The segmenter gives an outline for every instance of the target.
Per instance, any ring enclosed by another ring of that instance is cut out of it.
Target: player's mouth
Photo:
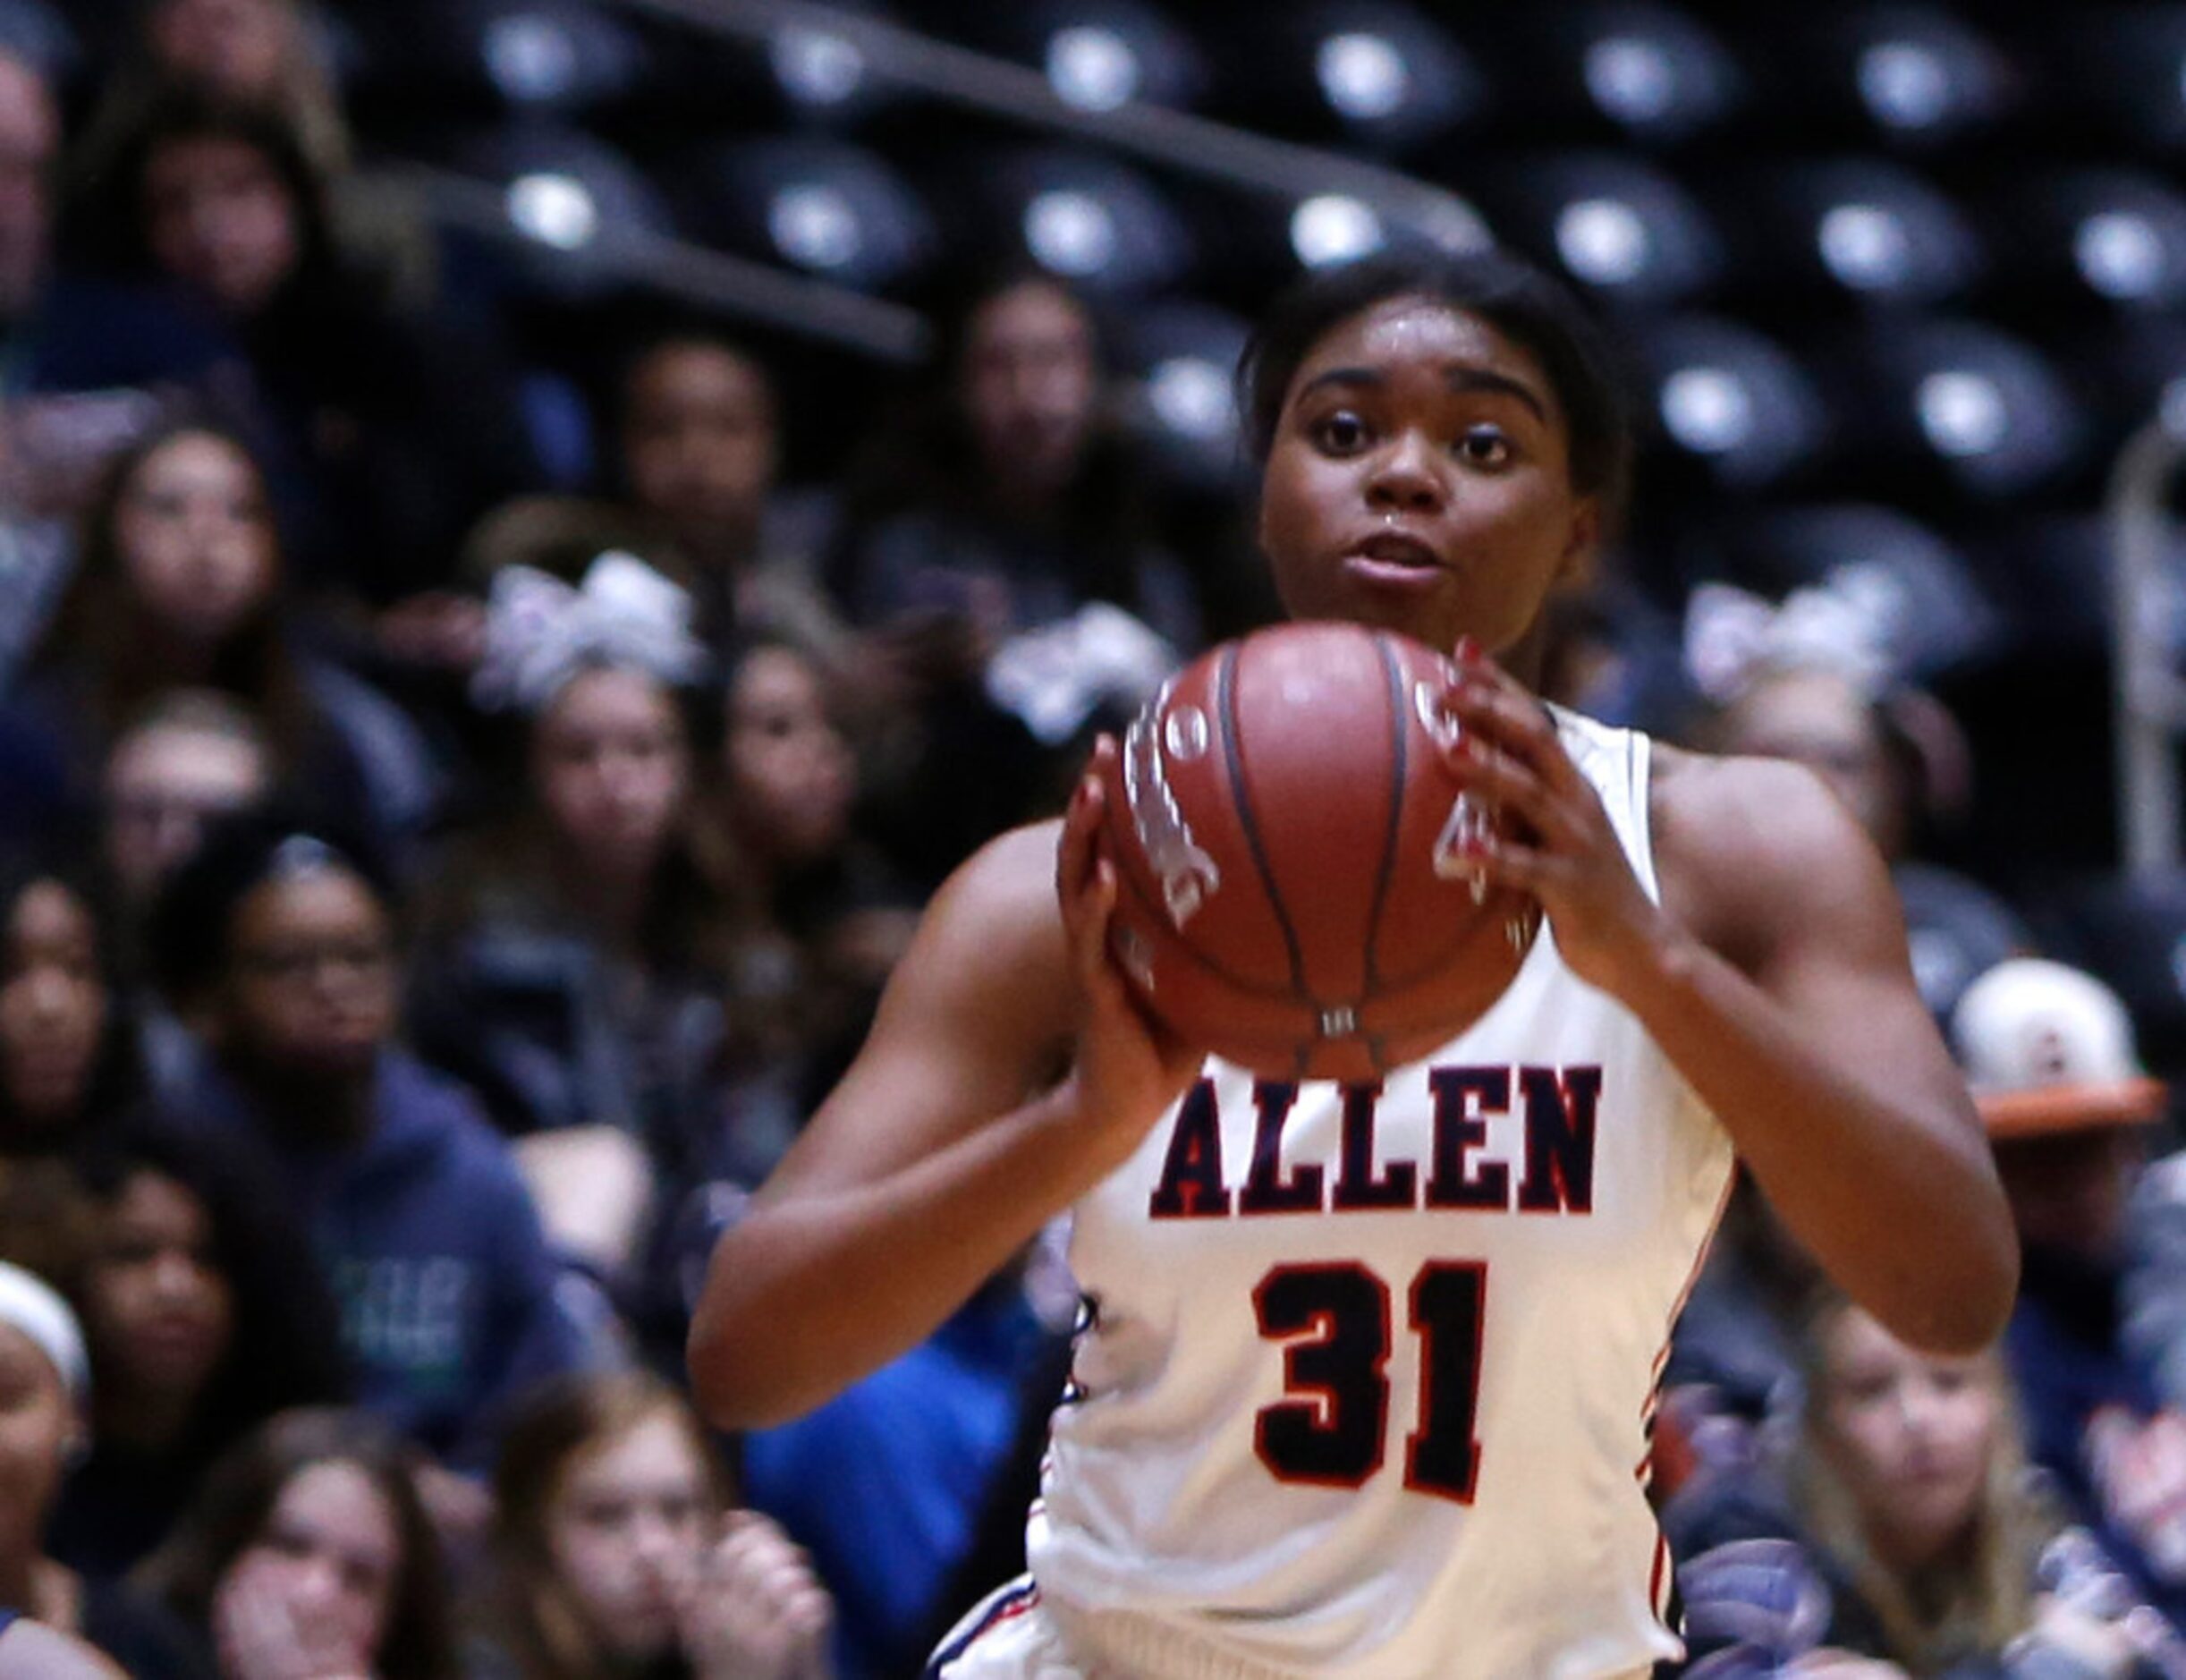
[[[1372,535],[1351,546],[1342,557],[1342,569],[1356,581],[1384,590],[1423,590],[1436,586],[1448,573],[1437,552],[1425,541],[1400,531],[1385,530]]]

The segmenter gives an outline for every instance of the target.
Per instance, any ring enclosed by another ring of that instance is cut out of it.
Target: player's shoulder
[[[1831,900],[1830,908],[1844,911],[1886,889],[1886,877],[1867,834],[1817,772],[1799,763],[1659,746],[1655,753],[1649,787],[1650,824],[1665,901],[1719,947],[1757,924],[1779,921],[1789,906]]]
[[[1013,829],[987,843],[954,871],[929,904],[905,962],[917,975],[948,990],[975,989],[991,997],[1018,990],[1071,998],[1068,952],[1055,885],[1056,853],[1062,824],[1058,819]]]
[[[1850,818],[1821,776],[1808,766],[1789,760],[1703,752],[1656,742],[1653,745],[1649,797],[1658,829],[1667,825],[1692,828],[1718,838],[1735,838],[1740,828],[1834,831]]]
[[[982,926],[993,933],[1036,937],[1046,929],[1060,935],[1062,923],[1055,884],[1056,856],[1063,822],[1058,818],[1013,828],[986,843],[955,870],[936,896],[928,919],[938,913],[954,921]]]

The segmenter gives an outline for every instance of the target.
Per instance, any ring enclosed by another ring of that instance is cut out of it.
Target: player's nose
[[[1368,499],[1379,510],[1431,512],[1440,509],[1448,493],[1441,465],[1431,445],[1416,431],[1404,431],[1394,437],[1369,459],[1367,483]]]

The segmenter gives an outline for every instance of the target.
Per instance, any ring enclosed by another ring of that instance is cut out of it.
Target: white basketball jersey
[[[1338,1674],[1390,1680],[1562,1680],[1631,1674],[1681,1650],[1665,1617],[1671,1570],[1645,1495],[1653,1407],[1670,1331],[1724,1202],[1733,1167],[1728,1138],[1627,1010],[1569,972],[1544,928],[1512,987],[1485,1017],[1428,1060],[1391,1073],[1382,1089],[1266,1085],[1218,1061],[1121,1169],[1077,1206],[1070,1259],[1091,1310],[1029,1530],[1029,1558],[1045,1605],[1097,1673],[1169,1679]],[[1598,791],[1640,881],[1656,895],[1648,833],[1648,740],[1559,712],[1563,742]]]

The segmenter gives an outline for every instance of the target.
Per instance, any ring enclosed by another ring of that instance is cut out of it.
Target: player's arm
[[[1054,824],[1004,836],[969,862],[937,895],[885,994],[868,1045],[714,1256],[688,1346],[695,1392],[708,1417],[725,1428],[759,1427],[803,1412],[926,1337],[1053,1217],[1129,1158],[1145,1131],[1196,1073],[1199,1058],[1158,1037],[1131,1006],[1104,952],[1115,878],[1092,852],[1099,794],[1082,787],[1059,837]]]
[[[1691,931],[1657,943],[1626,999],[1723,1123],[1786,1225],[1841,1287],[1907,1342],[1936,1352],[1968,1353],[1992,1342],[2009,1313],[2016,1285],[2017,1243],[1983,1127],[1911,978],[1902,918],[1887,872],[1861,827],[1808,768],[1778,762],[1688,759],[1658,802],[1656,836],[1671,919]]]
[[[1491,877],[1541,898],[1568,964],[1627,1005],[1719,1118],[1786,1224],[1837,1283],[1903,1340],[1928,1350],[1967,1353],[1990,1342],[2007,1318],[2016,1281],[2016,1242],[1984,1135],[1960,1077],[1912,983],[1901,919],[1886,872],[1862,830],[1809,770],[1786,764],[1665,754],[1653,800],[1654,840],[1664,903],[1656,906],[1637,883],[1597,796],[1533,700],[1493,666],[1482,666],[1454,703],[1470,737],[1462,762],[1534,830],[1529,842],[1487,839],[1480,861]]]

